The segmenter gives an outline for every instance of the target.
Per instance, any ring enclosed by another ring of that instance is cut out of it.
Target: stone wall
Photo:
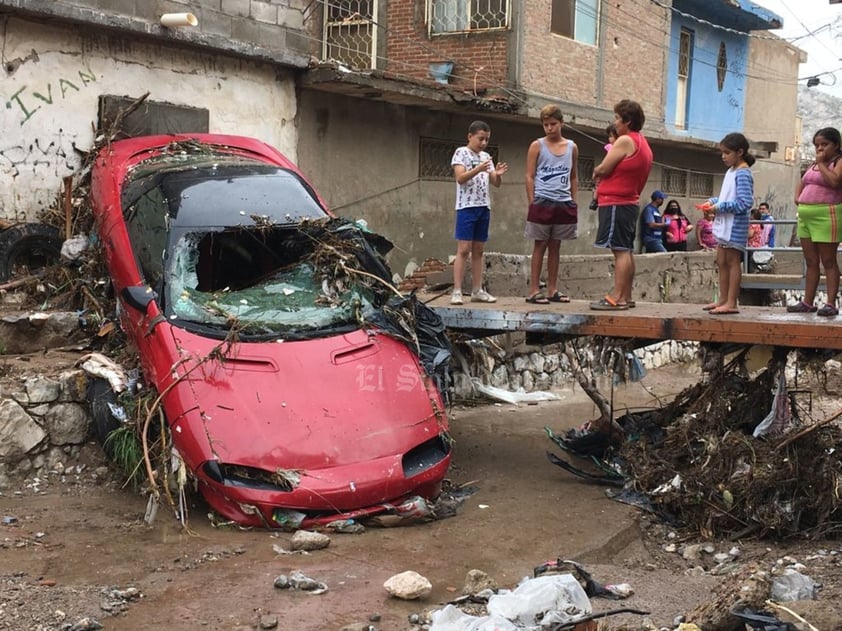
[[[0,398],[0,489],[4,488],[10,475],[18,476],[36,474],[46,469],[61,474],[78,456],[83,444],[88,440],[90,423],[89,410],[86,400],[87,376],[82,370],[67,370],[54,378],[38,375],[23,379],[19,388],[4,392]]]
[[[482,384],[514,392],[550,391],[570,387],[576,383],[562,344],[554,344],[541,346],[524,344],[522,334],[507,334],[483,340],[473,340],[456,345],[454,352],[454,400],[459,400],[476,398],[478,394],[473,384],[477,380]],[[647,370],[670,364],[694,361],[698,355],[698,343],[673,341],[658,343],[631,351]],[[599,355],[597,347],[589,344],[586,337],[578,342],[583,348],[582,358],[583,364],[592,366],[597,374],[609,374],[612,368],[606,364],[613,361]]]

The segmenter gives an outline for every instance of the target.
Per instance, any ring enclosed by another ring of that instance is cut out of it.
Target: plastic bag
[[[553,622],[574,622],[592,612],[590,601],[578,580],[571,574],[559,574],[526,579],[514,591],[496,594],[488,600],[488,613],[493,616],[497,615],[524,625],[533,625],[538,622],[549,612],[559,612],[553,618]]]

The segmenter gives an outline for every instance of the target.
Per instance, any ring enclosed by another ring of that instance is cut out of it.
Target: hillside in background
[[[811,88],[799,86],[797,110],[802,119],[802,158],[811,160],[814,155],[812,140],[814,134],[819,128],[831,126],[838,129],[842,128],[842,99]]]

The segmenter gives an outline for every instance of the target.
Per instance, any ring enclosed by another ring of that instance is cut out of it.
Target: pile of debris
[[[622,415],[612,424],[602,423],[597,430],[587,425],[558,437],[548,430],[550,436],[564,451],[597,466],[580,468],[549,453],[551,461],[582,477],[624,487],[615,498],[644,507],[707,538],[735,538],[749,536],[784,538],[796,535],[825,536],[837,532],[842,514],[842,498],[838,492],[842,479],[842,461],[838,447],[842,439],[842,431],[831,419],[806,426],[799,426],[799,409],[794,393],[787,393],[784,376],[786,357],[773,358],[768,367],[751,379],[743,367],[741,355],[727,366],[709,375],[707,380],[691,386],[662,408]]]

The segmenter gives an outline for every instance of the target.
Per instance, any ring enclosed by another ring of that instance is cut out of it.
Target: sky
[[[751,0],[756,4],[772,11],[782,18],[785,27],[771,32],[791,42],[808,53],[808,62],[800,67],[799,77],[806,80],[798,82],[805,86],[807,77],[818,75],[822,85],[813,88],[842,98],[842,3],[830,5],[829,0]]]

